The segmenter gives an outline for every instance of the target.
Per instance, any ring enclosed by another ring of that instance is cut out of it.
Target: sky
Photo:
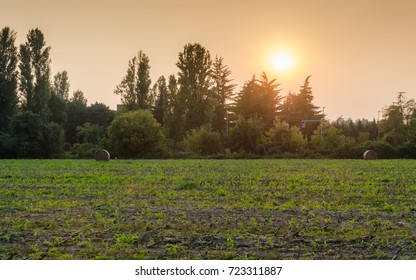
[[[398,91],[406,92],[408,98],[416,98],[416,37],[413,32],[416,25],[416,1],[412,0],[242,0],[174,0],[128,0],[108,1],[74,0],[68,1],[46,0],[1,0],[0,28],[8,26],[18,33],[17,45],[23,43],[29,30],[39,28],[44,34],[47,45],[51,46],[52,74],[67,70],[72,91],[82,90],[89,103],[102,102],[114,110],[121,97],[112,93],[126,73],[129,60],[141,49],[150,59],[150,72],[153,84],[162,75],[178,74],[176,65],[179,54],[187,43],[199,43],[209,51],[212,57],[221,56],[231,71],[231,76],[238,92],[246,81],[265,72],[269,78],[277,79],[283,96],[290,91],[297,93],[309,74],[315,105],[322,109],[331,121],[339,117],[356,119],[360,118],[377,119],[380,111],[395,101]],[[278,70],[272,66],[272,57],[281,51],[292,55],[293,65],[289,70]]]

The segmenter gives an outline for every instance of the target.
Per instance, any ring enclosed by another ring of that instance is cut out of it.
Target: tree
[[[92,124],[95,125],[100,126],[104,128],[107,128],[110,123],[111,123],[115,116],[115,112],[109,108],[109,107],[102,103],[94,102],[96,103],[92,104],[86,108],[86,120]]]
[[[286,99],[281,108],[282,109],[279,115],[280,118],[285,121],[291,126],[296,126],[300,127],[302,120],[321,120],[324,116],[318,111],[319,107],[315,106],[312,102],[314,98],[312,92],[311,88],[309,85],[309,80],[311,76],[308,76],[305,81],[298,94],[289,93]],[[309,138],[318,125],[319,124],[310,123],[303,129],[303,133]]]
[[[311,144],[315,149],[323,151],[327,151],[329,152],[334,150],[340,146],[341,144],[345,143],[345,137],[342,132],[328,122],[325,121],[320,123],[316,130],[313,133],[311,137]]]
[[[9,122],[10,117],[14,114],[18,102],[17,89],[18,72],[17,67],[18,60],[17,49],[15,45],[16,33],[7,26],[0,31],[0,109],[0,131],[4,132],[8,130]]]
[[[412,123],[411,121],[415,111],[416,111],[416,105],[414,99],[407,99],[404,92],[399,92],[397,96],[397,101],[391,105],[384,109],[383,115],[383,119],[380,123],[380,130],[383,135],[383,139],[395,147],[399,146],[406,142],[408,137],[408,131],[409,127]]]
[[[266,127],[271,127],[273,124],[278,112],[280,108],[280,103],[282,98],[280,94],[279,84],[276,83],[276,79],[270,80],[268,79],[267,75],[263,72],[260,80],[259,81],[260,85],[259,89],[261,98],[261,102],[259,102],[259,107],[260,115],[265,123]]]
[[[254,75],[252,79],[246,82],[243,88],[237,95],[234,108],[235,114],[247,118],[254,117],[258,117],[262,119],[267,129],[273,126],[274,119],[276,118],[280,105],[281,96],[279,96],[280,92],[278,88],[279,84],[277,84],[275,79],[270,81],[265,73],[263,73],[260,80],[256,79]]]
[[[53,83],[51,87],[51,96],[49,100],[48,105],[50,112],[50,120],[59,124],[63,125],[67,122],[66,106],[68,101],[68,97],[69,89],[70,85],[68,81],[68,75],[66,71],[62,71],[64,72],[59,72],[54,76]]]
[[[286,122],[282,121],[278,118],[276,118],[273,127],[266,132],[267,142],[266,146],[269,154],[273,154],[290,153],[296,153],[302,150],[306,145],[307,141],[298,127],[295,126],[291,127]]]
[[[17,113],[12,117],[11,126],[12,135],[17,138],[18,143],[17,148],[17,157],[22,158],[51,158],[60,157],[63,151],[64,131],[58,124],[51,122],[47,123],[43,122],[41,116],[30,111],[23,111]]]
[[[102,126],[96,125],[89,122],[85,123],[81,126],[77,126],[76,130],[77,132],[77,137],[82,140],[80,142],[84,143],[93,144],[98,144],[100,140],[104,138],[105,136],[105,128]]]
[[[264,144],[266,139],[264,135],[264,123],[261,118],[255,117],[251,117],[247,119],[241,115],[236,123],[235,127],[230,130],[229,141],[230,150],[238,152],[257,153],[260,146]]]
[[[232,80],[229,77],[231,72],[227,66],[223,64],[223,57],[216,57],[213,63],[212,68],[212,74],[213,86],[211,90],[212,92],[215,104],[213,117],[212,124],[214,130],[220,132],[225,132],[226,126],[227,102],[231,100],[233,96],[233,92],[236,85],[231,83]]]
[[[76,128],[82,125],[87,122],[86,116],[87,112],[87,101],[84,96],[83,91],[78,90],[73,93],[73,97],[69,101],[67,104],[67,120],[65,132],[65,138],[67,142],[73,144],[77,142],[77,133]]]
[[[210,155],[220,153],[223,149],[221,137],[220,133],[216,131],[213,131],[210,124],[206,124],[197,129],[193,129],[192,131],[188,132],[186,138],[185,136],[184,143],[186,148],[193,153],[197,155]]]
[[[153,114],[156,120],[157,120],[163,127],[165,118],[164,117],[165,112],[168,110],[168,99],[167,101],[168,95],[168,89],[166,84],[166,80],[164,76],[161,76],[155,84],[154,83],[153,89],[154,95],[156,99],[155,106],[153,110]]]
[[[137,56],[133,57],[129,62],[127,72],[125,76],[121,82],[114,91],[114,93],[121,96],[121,100],[127,110],[130,111],[140,109],[145,109],[149,108],[152,104],[149,93],[150,93],[150,85],[151,85],[149,60],[148,56],[141,51],[139,51]]]
[[[165,138],[162,132],[160,124],[155,120],[151,112],[146,110],[139,110],[125,113],[116,117],[110,125],[108,129],[109,142],[112,147],[115,154],[120,157],[125,158],[151,158],[163,156],[166,151]]]
[[[23,108],[36,114],[39,114],[43,121],[47,120],[49,112],[48,107],[48,102],[50,98],[50,59],[49,57],[50,47],[46,47],[46,44],[43,33],[38,29],[31,29],[27,36],[27,42],[21,45],[20,46],[20,90],[24,98],[23,104]]]
[[[180,53],[177,65],[179,69],[178,78],[179,89],[178,94],[177,105],[184,109],[183,115],[185,123],[185,131],[200,127],[202,125],[211,122],[213,109],[213,104],[210,90],[211,80],[211,65],[212,63],[209,51],[207,50],[199,44],[189,44],[184,47],[184,51]]]
[[[67,71],[62,71],[64,72],[59,72],[54,76],[53,83],[51,91],[53,93],[57,96],[61,98],[63,100],[67,102],[69,98],[69,91],[70,85]]]
[[[178,83],[176,78],[174,75],[170,75],[169,78],[167,95],[166,102],[166,109],[164,112],[164,119],[163,121],[165,134],[171,139],[178,141],[182,140],[185,133],[185,122],[184,118],[185,110],[185,101],[180,99],[181,96],[178,95]]]

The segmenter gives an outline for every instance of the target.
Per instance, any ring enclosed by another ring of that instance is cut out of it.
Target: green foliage
[[[81,143],[83,144],[78,143],[73,146],[72,153],[77,156],[75,157],[81,158],[90,159],[94,158],[94,155],[97,149],[96,145],[95,145],[91,143]]]
[[[13,116],[11,123],[11,128],[12,134],[17,140],[19,144],[16,152],[18,157],[25,158],[49,158],[60,157],[63,152],[64,131],[58,124],[52,122],[48,123],[44,123],[39,115],[26,110],[25,112],[20,112]]]
[[[73,144],[77,142],[77,133],[76,128],[82,125],[87,122],[86,118],[87,114],[87,101],[84,96],[83,91],[78,90],[73,93],[73,97],[69,101],[67,104],[67,122],[65,128],[65,138],[67,142]]]
[[[211,80],[211,69],[212,61],[209,51],[199,44],[187,44],[179,55],[178,61],[176,65],[179,69],[178,78],[178,86],[179,84],[178,97],[176,100],[176,104],[181,109],[177,112],[184,121],[185,132],[199,127],[204,124],[211,122],[213,109],[213,101],[210,90]]]
[[[277,84],[275,79],[270,81],[265,73],[263,73],[260,80],[256,79],[255,76],[249,81],[245,83],[244,87],[237,95],[233,110],[237,116],[242,116],[247,119],[254,117],[259,117],[264,121],[265,128],[269,128],[273,126],[274,119],[276,118],[278,109],[280,108],[281,97],[279,96],[280,92],[278,88],[279,84]]]
[[[150,93],[150,84],[151,86],[149,57],[140,50],[137,55],[130,60],[129,63],[126,75],[121,82],[114,91],[114,93],[121,96],[122,103],[128,111],[140,109],[148,109],[152,104]]]
[[[52,121],[58,123],[62,125],[65,125],[67,121],[66,105],[66,101],[60,96],[53,91],[52,90],[51,96],[48,102],[48,107],[50,111],[50,121]]]
[[[17,68],[18,58],[17,53],[17,49],[15,45],[16,33],[7,26],[0,31],[0,109],[0,131],[7,132],[9,127],[9,120],[16,110],[17,102],[18,104],[17,87],[18,73]]]
[[[117,116],[110,125],[108,129],[109,141],[116,155],[122,158],[150,158],[163,156],[166,151],[166,146],[165,139],[160,126],[154,118],[151,112],[146,110],[139,110],[130,112]]]
[[[276,118],[273,127],[269,129],[266,133],[267,141],[266,147],[269,154],[295,153],[298,153],[304,149],[307,144],[307,141],[298,127],[290,127],[287,123]]]
[[[318,150],[325,151],[331,151],[335,149],[341,145],[345,142],[345,136],[342,135],[341,131],[329,123],[324,121],[319,124],[316,130],[312,134],[310,143],[312,147]]]
[[[100,140],[104,138],[105,136],[105,128],[101,126],[97,125],[93,125],[90,123],[86,123],[81,126],[77,126],[77,136],[82,142],[87,143],[91,143],[98,144]]]
[[[46,47],[46,44],[43,33],[38,29],[31,29],[28,34],[26,42],[20,46],[20,89],[24,98],[23,105],[24,109],[39,115],[43,120],[47,120],[49,113],[48,102],[50,98],[50,63],[51,61],[49,57],[50,47]]]
[[[43,145],[43,153],[42,158],[57,158],[62,157],[63,153],[64,135],[64,131],[59,124],[52,122],[43,125],[42,133],[42,137],[39,144]]]
[[[231,74],[231,72],[227,66],[223,64],[223,58],[217,56],[214,61],[212,65],[212,73],[213,85],[211,89],[215,105],[214,106],[214,113],[212,122],[213,130],[224,133],[226,129],[226,121],[225,123],[227,108],[227,101],[233,99],[233,92],[236,85],[231,83],[232,81],[229,77]]]
[[[374,150],[377,154],[378,158],[383,159],[389,159],[397,157],[397,151],[390,143],[383,141],[369,141],[360,145],[358,148],[361,152],[361,157],[365,151],[368,150]]]
[[[221,133],[213,131],[212,132],[211,125],[204,125],[197,129],[194,129],[188,133],[184,140],[185,146],[188,150],[197,155],[205,156],[206,155],[211,155],[220,153],[223,149]]]
[[[69,98],[69,91],[70,85],[68,80],[69,80],[67,71],[62,71],[64,72],[59,72],[54,76],[53,83],[51,88],[51,92],[55,94],[55,95],[59,97],[66,102]]]
[[[0,131],[0,158],[13,158],[17,157],[17,152],[19,145],[19,139],[16,137],[6,133]]]
[[[185,132],[185,125],[183,116],[185,111],[184,104],[178,95],[178,85],[176,77],[174,75],[170,75],[167,90],[167,95],[165,99],[164,106],[165,108],[163,114],[163,129],[165,134],[168,138],[178,142],[182,140]]]
[[[308,76],[300,90],[299,94],[296,94],[289,92],[281,108],[282,108],[281,112],[279,113],[279,117],[283,120],[287,122],[291,126],[300,126],[302,120],[318,120],[323,117],[318,110],[319,107],[315,106],[312,102],[314,97],[313,96],[311,88],[309,85],[309,80],[310,76]],[[303,133],[310,138],[317,125],[312,123],[303,129]]]
[[[102,103],[94,102],[96,103],[92,104],[86,108],[86,120],[92,124],[98,126],[105,127],[105,128],[111,123],[115,116],[115,112],[109,108],[109,107]]]
[[[400,158],[409,158],[416,159],[416,143],[412,142],[407,142],[402,145],[397,149],[397,153]]]
[[[155,102],[155,106],[153,110],[153,114],[155,118],[163,127],[165,119],[164,115],[166,111],[167,113],[169,109],[170,109],[168,105],[168,90],[165,77],[161,76],[158,80],[153,87],[153,94],[156,98]]]
[[[229,140],[228,145],[232,151],[237,152],[243,151],[249,153],[256,153],[258,148],[265,143],[266,139],[264,135],[264,125],[263,120],[258,117],[251,117],[247,119],[244,117],[240,116],[235,125],[230,131]]]

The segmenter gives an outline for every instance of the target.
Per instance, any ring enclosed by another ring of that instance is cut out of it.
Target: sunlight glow
[[[286,71],[292,68],[293,64],[293,60],[292,56],[288,53],[284,52],[280,52],[272,56],[271,61],[272,66],[277,70],[280,71]]]

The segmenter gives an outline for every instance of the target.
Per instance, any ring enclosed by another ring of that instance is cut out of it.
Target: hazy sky
[[[176,65],[179,53],[187,43],[200,43],[210,51],[212,57],[222,56],[232,72],[232,77],[239,88],[255,74],[259,75],[264,71],[271,78],[277,78],[284,95],[290,90],[297,92],[307,76],[312,75],[310,82],[317,106],[324,107],[328,117],[333,120],[339,116],[357,118],[377,118],[378,111],[395,100],[398,91],[406,91],[409,98],[416,98],[416,1],[412,0],[256,0],[205,0],[128,0],[106,1],[73,0],[69,1],[43,0],[0,0],[0,29],[8,25],[18,33],[18,43],[25,41],[29,29],[38,28],[44,33],[47,44],[52,47],[51,54],[53,75],[64,70],[68,71],[72,92],[78,89],[82,90],[89,102],[102,102],[114,109],[121,98],[112,92],[126,73],[128,62],[140,49],[150,57],[152,83],[162,75],[167,76],[178,72]],[[279,72],[271,67],[272,54],[283,50],[293,55],[294,67],[288,72]]]

